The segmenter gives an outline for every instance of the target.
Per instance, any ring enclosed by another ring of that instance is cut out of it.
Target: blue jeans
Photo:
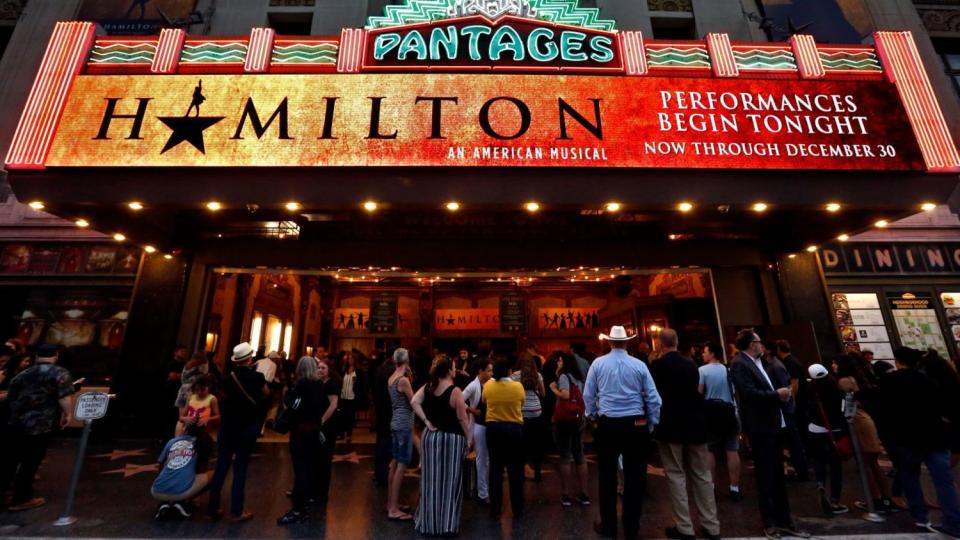
[[[921,464],[925,464],[931,475],[943,516],[943,526],[952,533],[960,533],[960,503],[950,470],[950,452],[946,449],[932,450],[897,446],[892,449],[895,453],[898,477],[906,495],[911,515],[916,522],[927,522],[929,518],[920,480]]]
[[[243,513],[245,492],[245,485],[250,457],[254,449],[260,430],[260,422],[237,426],[226,425],[222,426],[218,436],[218,459],[210,489],[208,508],[208,513],[212,515],[219,511],[221,492],[231,465],[233,463],[233,480],[231,492],[231,503],[230,512],[232,516],[238,517]]]

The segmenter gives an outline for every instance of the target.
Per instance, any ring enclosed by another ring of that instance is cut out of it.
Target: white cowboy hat
[[[243,342],[234,347],[233,352],[231,359],[234,362],[239,362],[243,361],[252,357],[255,351],[249,343]]]
[[[609,335],[600,333],[599,340],[618,341],[627,341],[636,337],[636,334],[632,335],[628,335],[624,327],[622,326],[613,326],[610,331]]]

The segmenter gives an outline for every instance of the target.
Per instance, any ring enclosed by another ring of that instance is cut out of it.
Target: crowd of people
[[[376,433],[375,481],[385,487],[386,519],[411,522],[422,535],[457,535],[464,501],[471,494],[496,519],[506,512],[520,520],[525,512],[524,483],[540,481],[549,447],[557,456],[560,506],[592,505],[583,445],[591,439],[597,458],[597,534],[635,538],[640,532],[648,462],[659,461],[666,477],[673,523],[663,529],[668,539],[721,538],[717,496],[739,503],[750,488],[741,485],[741,453],[749,457],[755,469],[755,492],[763,534],[769,538],[809,536],[793,520],[786,482],[808,482],[812,467],[815,488],[809,490],[827,517],[847,513],[851,504],[883,514],[907,510],[917,527],[960,538],[960,505],[954,473],[960,460],[960,378],[953,363],[932,351],[897,348],[894,365],[873,358],[869,351],[844,353],[826,362],[807,365],[793,355],[789,342],[766,343],[751,329],[740,331],[727,354],[716,342],[681,348],[675,330],[661,329],[653,349],[616,325],[601,336],[606,354],[593,358],[581,343],[543,357],[532,347],[511,358],[488,349],[427,357],[399,348],[370,359],[357,350],[330,356],[322,347],[294,362],[282,353],[258,354],[247,342],[236,345],[223,372],[207,357],[177,347],[167,375],[173,435],[160,454],[161,470],[150,491],[158,503],[156,518],[188,517],[197,511],[193,501],[208,491],[206,515],[242,523],[253,516],[244,505],[248,464],[265,425],[289,437],[293,481],[290,510],[276,520],[281,526],[310,520],[310,509],[328,502],[335,442],[349,439],[357,413],[368,413],[367,398],[373,398],[372,427]],[[24,510],[45,504],[32,490],[33,479],[53,434],[72,420],[68,397],[80,386],[57,362],[57,347],[41,344],[32,356],[13,339],[0,352],[0,428],[4,439],[0,486],[4,495],[13,482],[8,511]],[[871,491],[861,502],[843,490],[844,471],[858,451]],[[921,467],[928,469],[942,514],[942,524],[931,525],[921,483]],[[419,500],[415,507],[404,505],[404,477],[412,467],[420,470]],[[222,489],[232,469],[229,508],[221,510]],[[894,465],[893,482],[879,466],[884,453]],[[717,462],[726,461],[726,478],[717,477]],[[213,452],[218,457],[212,471],[207,465]]]

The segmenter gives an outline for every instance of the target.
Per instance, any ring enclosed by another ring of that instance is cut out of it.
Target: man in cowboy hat
[[[210,490],[208,513],[214,519],[221,517],[220,498],[223,485],[232,462],[234,466],[229,520],[239,522],[249,520],[254,514],[244,511],[245,484],[249,460],[259,435],[269,391],[264,376],[251,367],[255,351],[249,343],[241,343],[233,349],[232,361],[235,369],[223,380],[223,399],[221,403],[221,427],[218,437],[218,459]]]
[[[596,420],[595,441],[598,453],[600,522],[593,525],[597,533],[615,539],[617,535],[617,479],[618,459],[622,454],[624,482],[622,523],[626,539],[638,536],[652,428],[659,422],[661,399],[649,370],[643,362],[629,355],[625,349],[627,342],[637,336],[628,334],[623,326],[613,326],[609,335],[601,334],[600,339],[610,342],[611,352],[594,360],[589,371],[584,391],[585,411],[587,416]]]

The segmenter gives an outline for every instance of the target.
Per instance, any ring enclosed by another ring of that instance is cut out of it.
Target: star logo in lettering
[[[107,458],[111,461],[133,457],[141,457],[147,455],[147,449],[143,448],[144,449],[124,450],[114,450],[108,453],[89,456],[93,458]]]
[[[175,116],[171,117],[156,117],[173,131],[160,153],[162,154],[172,149],[183,142],[187,142],[203,154],[205,154],[205,147],[203,131],[221,121],[226,117],[211,117],[189,116],[180,117]]]
[[[355,452],[351,452],[349,453],[341,454],[333,456],[333,463],[344,462],[348,462],[359,465],[361,460],[370,458],[372,456],[366,455],[360,455]]]
[[[134,476],[138,474],[147,472],[154,473],[158,472],[159,468],[159,463],[152,463],[144,465],[132,464],[126,464],[123,468],[106,471],[100,474],[122,474],[124,479]]]

